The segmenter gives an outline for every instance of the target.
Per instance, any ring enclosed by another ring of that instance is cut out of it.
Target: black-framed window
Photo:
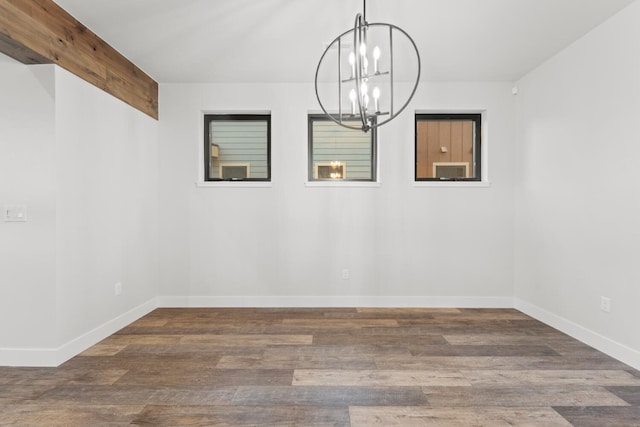
[[[339,125],[324,115],[318,115],[310,114],[308,118],[308,181],[376,181],[377,129],[370,130],[366,133],[360,130],[350,129]],[[357,126],[359,122],[354,121],[353,124]]]
[[[415,114],[415,181],[481,181],[481,130],[482,126],[481,114]]]
[[[204,181],[271,181],[271,116],[267,114],[205,114],[204,119]]]

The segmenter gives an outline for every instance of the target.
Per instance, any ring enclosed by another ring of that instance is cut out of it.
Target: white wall
[[[157,121],[138,111],[60,68],[56,68],[57,210],[56,271],[58,314],[58,338],[60,343],[64,343],[154,298],[157,294],[158,185],[157,180]],[[114,287],[118,281],[122,284],[123,294],[115,296]]]
[[[640,183],[638,121],[640,114],[640,3],[636,2],[622,12],[519,81],[520,93],[517,98],[518,126],[516,203],[516,294],[524,309],[635,365],[640,367],[640,313],[638,306],[640,299]],[[611,314],[600,311],[600,296],[612,298]]]
[[[636,166],[640,150],[634,130],[640,111],[640,2],[627,9],[518,82],[520,93],[514,100],[509,83],[422,83],[409,110],[379,131],[380,186],[338,188],[306,186],[307,142],[307,113],[319,111],[311,84],[229,85],[161,85],[160,124],[54,66],[25,66],[0,55],[0,204],[24,203],[30,207],[28,223],[0,223],[0,322],[11,327],[0,328],[0,365],[10,349],[77,349],[126,321],[157,294],[165,304],[245,305],[511,305],[514,288],[518,307],[636,366],[640,366],[637,302],[640,298],[640,227],[640,172]],[[197,187],[203,111],[272,111],[272,185],[266,187],[224,186]],[[426,111],[484,111],[485,170],[491,186],[416,186],[413,182],[414,142],[413,112]],[[612,313],[599,311],[600,296],[612,298]],[[123,282],[123,296],[113,296],[114,283]],[[351,270],[350,280],[340,279],[344,267]]]
[[[0,365],[55,365],[112,333],[149,309],[154,308],[158,287],[157,241],[158,237],[157,122],[60,68],[52,66],[24,66],[0,54],[0,205],[25,203],[28,207],[28,222],[0,224]],[[115,297],[114,286],[117,281],[123,284],[123,294]]]
[[[10,204],[27,204],[28,222],[9,223],[0,218],[0,326],[0,347],[45,347],[53,345],[55,341],[55,302],[55,140],[54,107],[55,87],[53,66],[48,65],[27,67],[0,53],[0,208]]]
[[[160,91],[160,240],[161,244],[160,295],[206,297],[194,303],[243,305],[322,304],[443,304],[498,305],[511,303],[513,275],[513,101],[510,84],[422,84],[410,107],[399,118],[380,129],[379,148],[381,187],[318,188],[305,186],[307,155],[307,113],[319,111],[312,84],[206,85],[163,84]],[[414,139],[413,111],[430,109],[486,111],[489,187],[417,187],[413,185]],[[237,186],[197,187],[202,128],[201,111],[253,111],[272,111],[272,187],[252,188]],[[342,268],[350,268],[351,280],[341,279]]]

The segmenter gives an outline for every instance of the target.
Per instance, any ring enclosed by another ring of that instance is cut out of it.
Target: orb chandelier
[[[368,23],[366,19],[366,0],[363,0],[363,12],[356,15],[354,27],[337,36],[325,49],[316,68],[315,81],[315,91],[317,99],[324,113],[336,123],[347,128],[361,130],[365,132],[389,122],[405,109],[415,94],[419,81],[421,68],[419,51],[415,43],[408,33],[393,24],[383,23]],[[414,84],[411,90],[402,98],[398,87],[399,71],[395,69],[396,62],[409,70],[403,69],[400,78],[404,78],[413,71]],[[327,76],[337,80],[337,84],[331,85],[323,91],[319,90]],[[330,109],[326,107],[330,100],[337,105]],[[399,51],[404,56],[399,60],[394,55]]]

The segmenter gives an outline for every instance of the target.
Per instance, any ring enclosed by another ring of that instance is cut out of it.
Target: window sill
[[[272,188],[272,182],[256,181],[196,181],[196,187],[201,188]]]
[[[377,188],[382,186],[380,182],[365,181],[361,182],[357,181],[306,181],[305,184],[306,187],[317,188],[327,187],[334,188],[339,188],[343,187],[352,188],[358,187],[365,188]]]
[[[491,182],[487,181],[476,181],[472,182],[468,181],[414,181],[412,186],[419,188],[441,188],[446,187],[469,188],[487,188],[491,187]]]

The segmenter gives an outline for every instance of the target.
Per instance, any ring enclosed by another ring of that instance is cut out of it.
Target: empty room
[[[469,426],[640,426],[640,139],[635,132],[640,114],[640,0],[0,0],[0,425],[184,425],[379,426],[404,425]]]

